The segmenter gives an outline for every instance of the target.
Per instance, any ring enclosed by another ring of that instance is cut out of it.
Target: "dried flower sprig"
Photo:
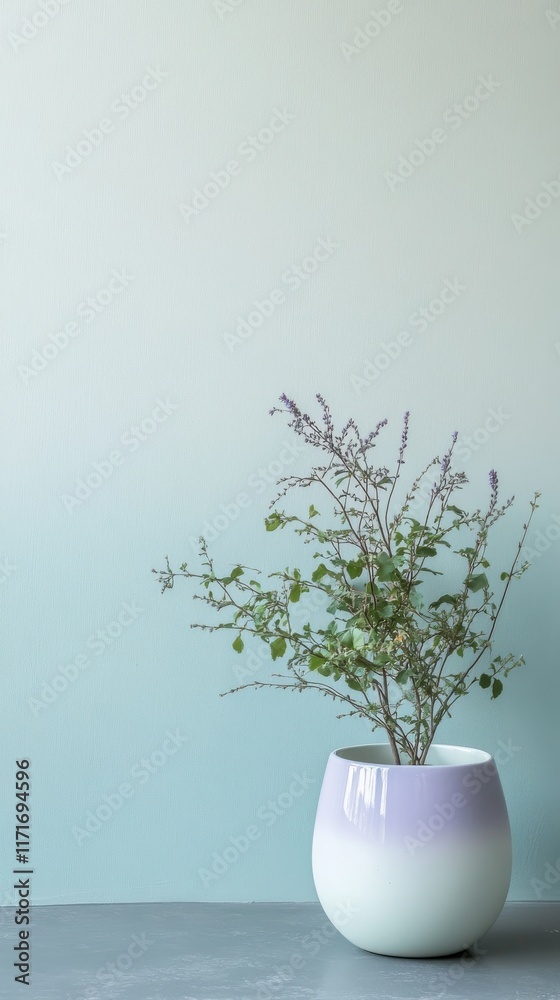
[[[248,637],[266,643],[273,661],[287,657],[285,673],[274,673],[269,681],[254,680],[233,689],[269,687],[299,691],[316,690],[344,707],[342,715],[359,716],[385,731],[396,763],[423,764],[438,727],[456,702],[477,683],[497,698],[510,671],[524,662],[523,657],[492,655],[494,632],[512,581],[525,573],[529,563],[519,564],[525,538],[540,495],[536,492],[509,568],[500,573],[500,595],[495,593],[486,571],[491,567],[487,557],[489,531],[513,503],[514,497],[498,504],[499,483],[495,469],[489,472],[490,497],[487,510],[469,513],[455,503],[455,495],[468,481],[464,472],[453,470],[454,433],[444,458],[435,457],[412,482],[400,504],[395,507],[408,441],[410,414],[405,412],[395,473],[383,465],[376,468],[369,459],[388,420],[382,420],[363,438],[352,417],[337,435],[331,411],[323,396],[316,394],[322,417],[317,423],[285,394],[270,412],[287,414],[289,427],[310,446],[325,454],[327,459],[304,475],[283,476],[264,523],[268,532],[291,526],[305,544],[313,543],[315,567],[307,576],[299,568],[289,568],[267,575],[272,584],[264,585],[260,572],[240,563],[223,576],[218,574],[204,538],[200,539],[201,572],[193,572],[186,563],[174,572],[166,558],[165,570],[156,571],[163,590],[171,589],[177,576],[197,581],[203,592],[193,595],[217,612],[227,612],[227,620],[212,624],[195,623],[191,626],[208,630],[234,629],[233,649],[240,654]],[[324,515],[311,502],[306,518],[287,513],[276,505],[291,489],[313,487],[327,498],[330,508]],[[295,607],[317,592],[325,599],[326,609],[296,622]],[[421,520],[414,517],[423,477],[439,467]],[[456,589],[442,588],[439,579],[450,575],[459,568],[460,583]]]

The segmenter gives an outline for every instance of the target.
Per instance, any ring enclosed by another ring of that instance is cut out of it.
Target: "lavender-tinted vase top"
[[[435,746],[429,754],[426,765],[412,766],[393,764],[388,746],[382,744],[336,750],[329,756],[317,816],[321,824],[328,824],[341,833],[352,826],[354,835],[360,834],[379,843],[388,842],[406,844],[407,839],[425,835],[425,829],[438,833],[438,838],[453,837],[460,828],[461,836],[477,835],[509,829],[507,810],[495,762],[489,754],[467,748]],[[437,763],[444,757],[458,762],[442,764]]]

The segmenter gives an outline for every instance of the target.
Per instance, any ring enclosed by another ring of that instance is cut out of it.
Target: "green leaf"
[[[501,693],[503,689],[503,684],[501,680],[497,678],[495,678],[492,685],[492,698],[494,699],[498,697]]]
[[[384,561],[378,560],[378,571],[377,576],[380,581],[383,582],[393,581],[397,576],[397,572],[395,564],[392,558],[388,558]]]
[[[358,628],[353,628],[352,633],[352,644],[354,650],[359,650],[364,648],[366,641],[365,636],[362,630]]]
[[[394,613],[394,608],[391,603],[387,603],[380,609],[379,613],[379,617],[383,619],[387,619],[392,617]]]
[[[362,574],[363,570],[363,564],[358,560],[354,561],[349,561],[347,564],[347,571],[350,578],[354,579],[358,577]]]
[[[313,671],[313,670],[317,670],[323,665],[325,661],[323,657],[313,654],[309,655],[309,669]]]
[[[489,675],[485,674],[481,674],[479,678],[479,684],[481,688],[485,689],[489,687],[491,683],[491,679]]]
[[[447,510],[451,511],[459,516],[465,516],[466,514],[467,513],[456,506],[452,505],[447,506]]]
[[[416,550],[417,556],[424,557],[432,557],[437,555],[437,550],[434,546],[420,545]]]
[[[500,580],[503,581],[509,577],[509,573],[505,571],[500,574]]]
[[[273,512],[272,514],[265,518],[265,525],[267,531],[274,531],[282,524],[282,520],[278,512]]]
[[[466,585],[471,592],[476,592],[489,587],[489,582],[486,574],[478,574],[470,575],[466,580]]]
[[[290,591],[289,598],[290,602],[296,603],[300,600],[301,592],[301,586],[297,583],[292,586]]]
[[[454,605],[456,598],[448,594],[443,594],[440,598],[433,602],[428,606],[431,608],[437,608],[444,604],[449,604]]]
[[[381,652],[374,658],[374,662],[376,665],[383,666],[390,662],[391,657],[385,652]]]
[[[397,675],[396,680],[399,685],[404,685],[408,680],[411,673],[407,670],[403,670]]]
[[[321,562],[315,569],[312,575],[312,582],[319,582],[328,572],[327,567]]]
[[[260,624],[261,621],[266,612],[266,603],[262,602],[255,605],[253,611],[253,616],[257,624]]]
[[[240,634],[239,634],[232,644],[232,648],[238,653],[242,652],[244,648],[244,644]]]
[[[282,637],[278,637],[270,644],[270,648],[272,659],[275,660],[284,656],[287,647],[286,644],[286,640]]]
[[[409,593],[409,599],[411,604],[415,609],[420,610],[423,606],[423,602],[421,594],[417,588],[412,588]]]
[[[242,576],[244,572],[244,568],[241,566],[237,566],[229,575],[221,579],[221,582],[226,585],[230,584],[241,576]]]
[[[423,530],[423,525],[416,519],[411,517],[405,518],[411,526],[410,533],[412,534],[417,532]]]
[[[463,647],[459,647],[456,651],[458,656],[462,658],[464,655],[464,649]]]
[[[311,518],[317,516],[319,516],[319,512],[316,509],[312,503],[309,508],[308,517]]]
[[[361,690],[361,686],[358,681],[354,678],[350,676],[346,675],[345,679],[347,686],[353,690]]]

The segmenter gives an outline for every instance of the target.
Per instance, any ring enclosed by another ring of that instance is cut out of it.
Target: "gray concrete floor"
[[[358,950],[333,930],[318,904],[273,903],[231,904],[178,903],[36,907],[33,911],[31,985],[27,987],[14,982],[12,966],[16,936],[13,909],[3,908],[0,926],[0,997],[10,1000],[108,1000],[271,1000],[435,1000],[439,998],[498,1000],[560,1000],[560,903],[507,903],[499,920],[473,951],[442,959],[409,960],[381,957]]]

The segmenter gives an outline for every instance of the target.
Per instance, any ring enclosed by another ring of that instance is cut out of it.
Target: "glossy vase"
[[[505,902],[511,878],[511,837],[507,809],[496,765],[491,755],[476,749],[432,744],[425,765],[396,765],[386,743],[339,749],[330,754],[320,794],[313,837],[313,874],[318,897],[328,917],[348,940],[362,949],[386,955],[409,957],[432,957],[452,954],[471,946],[493,925]]]

